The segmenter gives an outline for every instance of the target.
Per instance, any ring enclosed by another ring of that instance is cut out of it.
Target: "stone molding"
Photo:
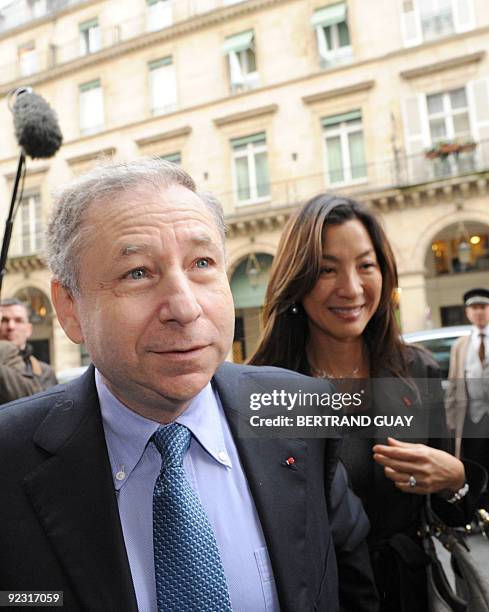
[[[306,104],[312,104],[335,98],[349,95],[360,92],[367,91],[374,87],[375,83],[375,80],[367,80],[347,86],[328,90],[314,94],[302,97],[303,102]]]
[[[446,70],[450,70],[456,68],[472,63],[480,62],[486,56],[486,51],[480,51],[478,52],[453,58],[407,70],[401,71],[399,74],[401,78],[408,80],[426,76],[432,74]]]

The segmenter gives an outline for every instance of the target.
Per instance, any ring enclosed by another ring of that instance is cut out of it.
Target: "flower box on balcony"
[[[476,147],[476,143],[471,141],[466,142],[441,142],[425,152],[425,158],[432,159],[440,158],[445,159],[449,155],[453,154],[457,156],[461,153],[473,151]]]

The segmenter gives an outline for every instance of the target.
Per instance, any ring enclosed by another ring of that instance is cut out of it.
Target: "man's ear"
[[[81,328],[74,298],[71,294],[56,278],[51,281],[51,298],[56,311],[59,322],[68,337],[75,343],[80,344],[84,342],[83,334]]]

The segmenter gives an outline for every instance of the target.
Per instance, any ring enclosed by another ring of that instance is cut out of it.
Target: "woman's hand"
[[[405,492],[423,495],[442,491],[447,489],[453,492],[457,491],[465,484],[465,470],[462,462],[450,454],[423,444],[408,443],[399,441],[393,438],[388,438],[388,445],[377,444],[373,448],[375,461],[383,466],[386,477],[393,481],[396,487]],[[416,483],[413,487],[409,481],[414,482],[411,477],[414,477]]]

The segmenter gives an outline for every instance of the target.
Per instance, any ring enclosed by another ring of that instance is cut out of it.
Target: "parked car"
[[[461,326],[454,326],[430,329],[417,332],[403,334],[403,338],[405,342],[415,344],[430,351],[440,367],[444,381],[443,385],[446,389],[449,369],[450,353],[451,347],[458,338],[462,336],[469,335],[471,331],[471,325],[463,325]]]

